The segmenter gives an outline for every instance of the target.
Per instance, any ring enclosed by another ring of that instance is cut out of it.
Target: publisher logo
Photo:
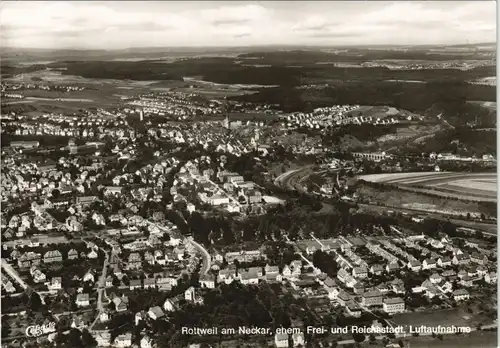
[[[35,325],[27,327],[25,333],[27,337],[37,337],[42,335],[51,333],[56,331],[54,322],[53,322],[43,325]]]

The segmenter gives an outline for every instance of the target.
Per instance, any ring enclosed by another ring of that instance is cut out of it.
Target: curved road
[[[206,249],[203,246],[196,242],[191,238],[189,238],[188,241],[201,253],[203,257],[202,266],[200,271],[200,275],[206,275],[210,269],[211,267],[211,259],[210,255]]]
[[[211,259],[210,255],[206,249],[203,246],[196,242],[191,238],[185,238],[184,236],[184,242],[190,243],[192,245],[199,251],[203,258],[202,265],[200,272],[200,275],[205,275],[207,274],[211,267]],[[169,232],[167,229],[156,223],[154,223],[148,220],[144,220],[148,223],[157,227],[161,230],[167,233]]]
[[[314,165],[309,165],[293,170],[289,171],[277,177],[274,182],[276,186],[280,186],[289,190],[296,190],[300,192],[306,191],[298,183],[303,181],[306,177],[315,173],[313,170]],[[332,173],[339,172],[343,168],[336,168],[334,169],[327,170]],[[351,168],[349,166],[348,168],[343,169],[348,170]],[[325,172],[323,170],[319,172]]]

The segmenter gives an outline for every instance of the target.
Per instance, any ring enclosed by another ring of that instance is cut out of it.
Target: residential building
[[[452,262],[452,259],[448,256],[441,256],[443,257],[439,257],[437,261],[438,266],[442,268],[446,267],[451,266]]]
[[[289,346],[289,339],[288,334],[282,334],[284,333],[279,334],[277,333],[276,332],[274,342],[275,340],[275,346],[278,348],[288,348]]]
[[[61,262],[62,262],[62,254],[57,250],[52,250],[54,251],[49,251],[44,254],[44,263]]]
[[[201,276],[199,281],[201,286],[201,287],[206,288],[212,289],[215,288],[215,282],[216,284],[215,277],[216,276],[210,275],[204,275],[202,276]]]
[[[147,335],[143,337],[140,342],[140,348],[152,348],[153,346],[153,340]]]
[[[383,310],[387,313],[391,314],[403,312],[405,311],[405,303],[403,299],[401,298],[388,298],[383,301]]]
[[[373,290],[373,291],[366,292],[362,295],[362,299],[361,303],[365,306],[381,306],[383,303],[383,297],[381,292],[377,290]]]
[[[178,309],[178,305],[179,299],[177,298],[171,298],[166,300],[163,306],[163,307],[166,312],[172,312],[177,310]]]
[[[130,333],[126,333],[116,337],[114,341],[113,346],[119,348],[126,348],[131,346],[132,344],[132,334]]]
[[[77,294],[76,300],[75,302],[78,307],[82,307],[89,306],[90,304],[90,298],[88,293]]]
[[[113,300],[112,300],[115,305],[115,308],[117,312],[122,312],[127,310],[128,308],[128,306],[129,300],[127,296],[123,295],[122,297],[114,297]]]
[[[139,289],[143,288],[142,287],[142,283],[140,279],[134,279],[129,281],[129,286],[130,290]]]
[[[67,256],[68,260],[71,260],[78,259],[79,256],[77,251],[74,249],[72,249],[68,252]]]
[[[48,286],[49,290],[54,291],[63,289],[62,288],[62,278],[60,277],[54,277],[51,279],[51,283]]]
[[[18,267],[21,268],[29,268],[33,266],[39,265],[41,261],[41,255],[37,253],[31,252],[21,254],[18,258]]]
[[[195,300],[195,288],[193,287],[189,287],[185,292],[184,297],[185,295],[185,300],[189,302],[194,302]]]
[[[455,265],[466,265],[470,263],[471,261],[470,257],[466,254],[464,253],[462,254],[458,254],[454,255],[452,262]]]
[[[496,272],[489,272],[484,276],[484,280],[489,284],[496,284],[497,282],[497,276]]]
[[[151,307],[148,312],[148,316],[153,320],[157,320],[165,316],[164,312],[163,311],[160,306],[154,306],[156,307]]]
[[[459,290],[455,290],[452,294],[455,301],[459,301],[468,300],[470,297],[469,293],[467,290],[463,289],[457,289]]]
[[[353,277],[357,278],[362,279],[366,278],[368,276],[368,272],[366,268],[364,267],[355,267],[352,273]]]
[[[305,347],[305,341],[304,334],[301,332],[297,333],[295,333],[292,335],[293,347],[299,347],[297,346]]]

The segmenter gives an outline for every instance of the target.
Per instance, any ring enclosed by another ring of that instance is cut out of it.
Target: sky
[[[0,47],[67,49],[118,49],[136,47],[166,47],[288,45],[330,46],[355,45],[395,45],[456,44],[486,42],[496,42],[496,5],[495,1],[321,1],[259,1],[255,2],[237,1],[161,1],[110,1],[106,2],[88,1],[63,1],[53,2],[31,1],[2,1],[0,5]]]

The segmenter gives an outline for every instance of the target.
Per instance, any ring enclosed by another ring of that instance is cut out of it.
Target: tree
[[[366,337],[365,336],[364,334],[360,333],[353,333],[353,338],[355,342],[359,343],[364,342]]]
[[[81,338],[84,348],[93,348],[98,346],[97,342],[87,329],[85,329],[82,331]]]
[[[59,198],[60,196],[60,190],[58,189],[53,189],[51,192],[52,197],[55,199]]]
[[[10,325],[9,324],[7,320],[3,320],[2,322],[1,329],[1,337],[4,338],[8,337],[10,335],[11,331]]]
[[[81,338],[81,334],[79,330],[72,328],[69,332],[65,338],[66,338],[67,347],[68,346],[74,348],[82,347],[82,348],[87,346],[84,346]]]
[[[30,297],[30,303],[29,301],[30,306],[29,308],[34,311],[38,311],[41,307],[42,306],[42,302],[39,294],[33,291]]]

